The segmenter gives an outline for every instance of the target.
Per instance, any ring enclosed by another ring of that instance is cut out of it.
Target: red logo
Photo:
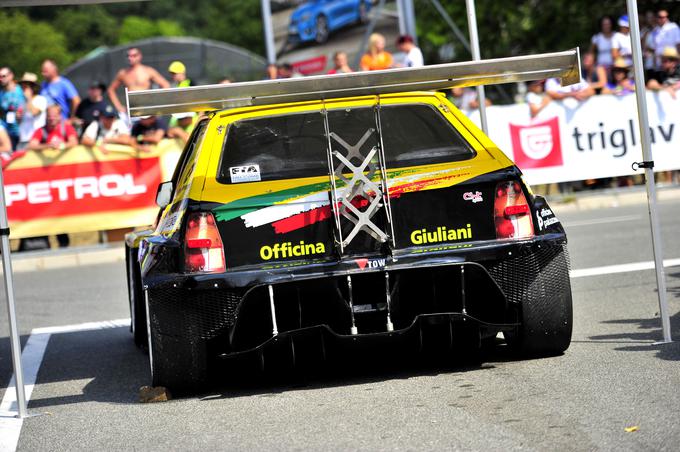
[[[522,126],[510,124],[510,130],[515,164],[522,169],[529,168],[539,168],[557,166],[562,166],[563,162],[559,129],[559,119],[556,117],[547,121],[526,126]]]
[[[299,72],[304,75],[321,72],[325,69],[327,62],[327,58],[324,54],[323,56],[315,57],[310,59],[299,61],[292,63],[292,66]]]

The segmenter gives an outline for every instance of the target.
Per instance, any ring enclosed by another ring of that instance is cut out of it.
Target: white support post
[[[265,41],[267,64],[276,64],[276,54],[272,20],[270,0],[261,0],[261,10]]]
[[[0,169],[0,251],[2,254],[2,261],[5,284],[5,290],[7,303],[10,332],[10,341],[13,367],[15,379],[15,386],[17,401],[18,413],[17,418],[25,418],[28,417],[24,383],[23,369],[21,359],[21,347],[18,330],[16,315],[11,258],[11,251],[9,239],[9,228],[6,208],[4,186],[2,171]]]
[[[656,273],[657,291],[663,334],[663,343],[672,343],[670,321],[667,300],[666,286],[663,263],[662,240],[659,225],[656,198],[656,191],[647,107],[645,83],[643,68],[637,4],[637,0],[627,0],[627,7],[630,26],[630,35],[632,44],[633,64],[635,87],[641,142],[645,173],[646,186],[648,201],[648,211],[650,219],[652,244]]]
[[[466,5],[471,48],[473,60],[477,61],[481,59],[480,54],[479,42],[477,29],[475,5],[474,0],[466,0]],[[485,90],[481,85],[477,87],[481,127],[484,134],[488,135],[488,126],[486,114],[486,107]]]

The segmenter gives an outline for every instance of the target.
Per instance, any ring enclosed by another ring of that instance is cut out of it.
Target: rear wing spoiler
[[[129,116],[162,115],[185,112],[198,112],[248,106],[330,99],[334,98],[441,89],[518,82],[561,77],[563,86],[580,82],[580,60],[578,48],[566,51],[527,56],[501,58],[478,61],[452,63],[413,68],[402,68],[368,72],[313,76],[301,78],[255,81],[221,85],[212,85],[126,92]]]

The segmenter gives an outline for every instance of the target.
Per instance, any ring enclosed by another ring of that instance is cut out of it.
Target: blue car
[[[289,41],[296,42],[307,42],[314,41],[318,43],[323,43],[327,41],[330,33],[352,24],[366,22],[371,5],[371,0],[310,0],[297,7],[292,14],[289,26]]]

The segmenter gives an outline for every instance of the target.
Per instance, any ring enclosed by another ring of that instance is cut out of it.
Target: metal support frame
[[[270,303],[270,310],[272,325],[272,332],[273,336],[277,336],[278,334],[277,320],[276,317],[274,297],[273,286],[270,284],[268,288]]]
[[[276,53],[272,21],[270,0],[261,0],[261,10],[263,25],[267,62],[269,64],[276,64]]]
[[[480,52],[476,17],[475,4],[474,0],[466,0],[466,5],[472,55],[474,61],[478,61],[481,59]],[[484,134],[488,135],[488,125],[486,113],[486,99],[484,87],[480,85],[477,89],[481,125],[481,127]]]
[[[340,254],[344,253],[344,243],[341,226],[340,225],[340,215],[337,194],[337,186],[334,174],[333,158],[332,149],[332,144],[330,136],[330,127],[327,112],[324,108],[322,112],[324,119],[324,127],[327,140],[327,149],[328,171],[330,182],[330,200],[333,213],[335,228],[335,239],[336,245],[339,249]]]
[[[12,361],[15,379],[15,386],[18,412],[17,417],[22,418],[28,417],[25,391],[23,370],[21,358],[21,347],[18,330],[18,325],[16,316],[15,299],[11,258],[11,249],[9,239],[10,232],[8,222],[4,191],[4,183],[2,171],[0,171],[0,251],[2,255],[3,274],[4,278],[10,331],[10,337]]]
[[[390,227],[390,240],[393,247],[396,247],[396,241],[394,230],[392,211],[389,190],[389,185],[387,176],[385,152],[380,111],[380,105],[378,100],[375,110],[375,121],[377,126],[379,141],[379,158],[382,183],[383,201],[386,210],[387,220]]]
[[[386,331],[390,332],[394,331],[394,327],[391,318],[391,294],[389,278],[389,273],[385,271],[385,277],[386,299],[387,316],[386,321]]]
[[[466,290],[465,281],[465,269],[464,264],[460,266],[460,272],[461,294],[461,310],[462,314],[466,315],[467,314],[466,305],[466,295],[465,288]]]
[[[672,342],[670,321],[668,309],[665,277],[663,263],[662,240],[659,224],[656,200],[656,190],[654,172],[653,165],[641,165],[645,170],[645,176],[648,201],[648,210],[650,221],[652,245],[656,274],[657,291],[663,334],[663,343]],[[639,22],[637,4],[637,0],[627,0],[627,7],[630,24],[630,31],[632,46],[634,77],[637,82],[635,91],[639,122],[643,160],[648,163],[653,161],[646,97],[642,59],[642,54],[639,30]]]
[[[339,200],[340,206],[339,213],[355,225],[342,243],[343,248],[349,245],[356,235],[362,230],[383,244],[388,240],[388,235],[377,226],[371,219],[384,204],[381,204],[383,193],[379,186],[371,180],[376,172],[374,161],[379,148],[373,146],[365,157],[361,152],[361,148],[376,130],[370,127],[356,145],[350,145],[334,132],[330,132],[330,138],[339,144],[348,152],[345,156],[340,151],[331,150],[331,155],[341,162],[335,169],[333,176],[345,183],[345,188]],[[359,196],[370,203],[363,212],[353,205],[352,201]],[[342,172],[350,170],[352,174],[351,178],[347,178]],[[359,159],[361,163],[355,166],[350,160]]]
[[[358,335],[358,330],[356,326],[354,313],[353,302],[353,290],[351,277],[348,273],[347,278],[348,290],[349,304],[351,320],[351,327],[350,329],[351,335]]]

